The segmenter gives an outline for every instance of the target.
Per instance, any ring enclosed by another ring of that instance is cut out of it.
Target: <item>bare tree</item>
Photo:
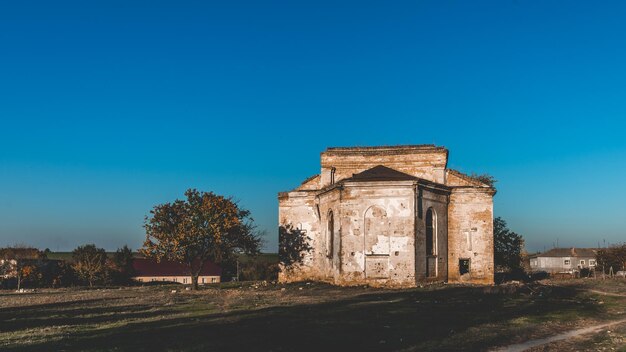
[[[603,248],[597,251],[596,257],[598,266],[598,268],[601,267],[606,271],[612,267],[614,271],[626,270],[626,242],[621,244],[614,244],[607,248]]]
[[[87,281],[90,287],[93,287],[93,284],[100,281],[104,278],[106,271],[106,265],[107,257],[106,252],[103,248],[98,248],[93,244],[89,244],[77,247],[72,253],[73,261],[73,267],[77,274],[82,280]]]

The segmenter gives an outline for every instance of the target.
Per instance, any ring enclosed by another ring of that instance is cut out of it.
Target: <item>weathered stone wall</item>
[[[316,192],[306,191],[296,191],[292,192],[286,192],[279,195],[279,226],[284,226],[289,224],[294,227],[306,231],[306,235],[311,238],[310,243],[314,249],[304,257],[302,264],[295,267],[290,270],[280,270],[279,277],[280,282],[299,281],[307,279],[316,280],[322,279],[326,276],[321,274],[317,268],[320,250],[325,245],[321,236],[320,222],[316,204]]]
[[[414,188],[412,182],[397,182],[392,185],[384,182],[355,182],[345,184],[341,197],[341,231],[342,235],[341,262],[341,271],[334,281],[338,284],[348,285],[363,284],[393,286],[415,286],[414,253]]]
[[[449,263],[448,282],[465,282],[485,284],[493,284],[494,276],[493,249],[493,190],[489,188],[465,187],[455,187],[452,191],[448,208],[448,226],[449,250],[448,257]],[[459,259],[470,259],[470,273],[460,275],[459,264]]]
[[[410,147],[342,148],[330,148],[321,154],[321,187],[331,185],[331,175],[334,167],[334,181],[336,182],[376,166],[381,165],[424,179],[443,184],[445,180],[445,171],[448,153],[446,148],[430,146],[408,146]]]
[[[446,170],[446,185],[451,186],[484,186],[483,184],[476,180],[472,178],[457,171],[451,170]]]
[[[492,284],[494,271],[493,256],[493,196],[496,191],[480,181],[456,171],[446,169],[448,153],[444,147],[423,146],[330,148],[321,154],[321,174],[309,178],[293,191],[279,194],[279,225],[290,224],[305,231],[310,238],[313,249],[305,258],[302,265],[290,271],[283,270],[279,275],[280,281],[320,280],[342,285],[367,284],[385,286],[413,286],[424,281],[441,281]],[[383,166],[420,178],[409,180],[346,180],[354,175],[379,165]],[[429,208],[433,211],[434,250],[427,252],[427,231],[426,218]],[[459,269],[459,260],[469,260],[469,273],[461,275]]]
[[[415,267],[417,281],[447,281],[448,269],[448,198],[449,192],[420,186],[417,192],[416,226],[417,232],[415,250],[416,265]],[[436,276],[431,276],[427,275],[427,262],[429,258],[426,251],[426,215],[429,209],[433,209],[435,216],[434,236],[435,238],[435,256],[430,256],[430,263],[435,265]]]
[[[321,188],[320,185],[320,175],[315,175],[308,178],[304,181],[302,182],[300,186],[295,189],[299,191],[310,190],[318,190]]]

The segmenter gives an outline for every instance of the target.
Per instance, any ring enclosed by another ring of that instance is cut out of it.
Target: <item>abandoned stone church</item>
[[[340,285],[415,286],[425,282],[436,281],[492,284],[494,276],[493,247],[493,197],[496,191],[490,184],[447,168],[448,149],[433,145],[409,145],[411,146],[330,148],[321,153],[321,173],[307,179],[293,191],[279,193],[279,225],[299,229],[309,237],[312,248],[300,265],[280,273],[280,281],[320,280]]]

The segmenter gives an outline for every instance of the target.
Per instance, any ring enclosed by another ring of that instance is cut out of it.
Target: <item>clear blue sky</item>
[[[22,242],[54,250],[70,250],[78,245],[91,242],[111,250],[126,244],[137,249],[144,239],[143,220],[153,205],[180,197],[190,187],[234,196],[252,211],[260,227],[268,231],[267,251],[276,251],[277,192],[296,187],[302,179],[319,172],[319,152],[329,146],[380,145],[432,143],[450,148],[450,167],[466,172],[489,173],[499,180],[494,212],[525,237],[529,251],[551,247],[558,237],[561,246],[594,246],[599,242],[626,242],[626,3],[578,1],[341,2],[316,0],[283,2],[135,1],[5,1],[0,4],[0,245]]]

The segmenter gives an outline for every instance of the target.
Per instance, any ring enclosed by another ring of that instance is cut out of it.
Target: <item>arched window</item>
[[[328,252],[327,254],[329,258],[333,258],[334,238],[334,218],[332,210],[330,210],[328,214],[327,236],[328,240]]]
[[[425,221],[426,223],[426,255],[436,255],[437,250],[436,249],[437,244],[436,237],[437,236],[436,231],[436,217],[434,212],[432,208],[428,208]]]

